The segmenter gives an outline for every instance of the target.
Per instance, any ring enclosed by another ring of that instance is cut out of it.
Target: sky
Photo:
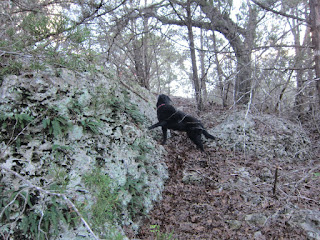
[[[189,84],[181,84],[181,79],[178,79],[178,80],[171,82],[170,87],[171,87],[173,91],[172,91],[175,96],[185,97],[190,98],[194,98],[194,91],[193,86],[191,80],[187,81],[183,81],[185,82],[189,82]],[[233,1],[233,7],[231,13],[231,17],[235,22],[236,20],[236,15],[239,11],[239,9],[244,0],[235,0],[237,1]],[[184,48],[189,50],[188,42],[180,38],[179,38],[175,41],[179,41],[179,45],[181,45],[180,47]],[[184,64],[188,67],[185,67],[191,69],[191,64],[190,60],[186,60]],[[195,35],[196,34],[200,35],[200,30],[196,28],[193,29]],[[184,74],[180,74],[178,73],[179,77],[180,76],[188,77]],[[198,44],[196,41],[196,45],[200,46],[200,42],[198,40]],[[151,1],[155,2],[152,0],[147,0],[149,4]],[[198,61],[199,60],[199,56],[197,56]],[[199,70],[199,66],[198,64],[198,68]],[[181,27],[176,27],[179,28]]]

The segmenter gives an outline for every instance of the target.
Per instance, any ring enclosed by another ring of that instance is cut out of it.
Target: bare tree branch
[[[253,3],[257,5],[261,8],[265,10],[276,14],[279,15],[289,18],[296,19],[296,20],[308,23],[309,22],[305,19],[289,14],[283,12],[277,11],[269,7],[268,7],[261,3],[255,0],[251,0]]]

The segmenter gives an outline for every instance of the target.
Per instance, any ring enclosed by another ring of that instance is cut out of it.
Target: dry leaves
[[[289,224],[289,210],[298,207],[302,209],[313,209],[318,210],[320,206],[320,174],[319,160],[304,162],[283,162],[279,159],[258,159],[253,156],[245,156],[241,153],[228,151],[223,149],[215,149],[205,148],[208,154],[200,153],[183,133],[174,133],[165,147],[168,152],[165,161],[169,169],[169,177],[163,195],[163,200],[157,204],[153,210],[145,220],[138,236],[130,236],[141,239],[152,239],[152,234],[149,229],[150,225],[159,225],[161,233],[169,233],[174,231],[174,239],[306,239],[306,232]],[[274,177],[274,171],[277,165],[282,168],[279,172],[276,196],[273,196],[272,192]],[[197,180],[183,181],[184,173],[197,173]],[[182,109],[187,112],[188,105]]]

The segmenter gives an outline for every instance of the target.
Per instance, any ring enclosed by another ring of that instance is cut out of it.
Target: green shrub
[[[46,38],[50,35],[57,34],[61,33],[66,27],[67,22],[67,18],[61,15],[52,16],[42,14],[32,13],[32,12],[27,15],[24,18],[21,24],[22,29],[33,37],[32,41],[38,41]]]
[[[57,236],[60,231],[60,223],[61,223],[67,226],[75,226],[79,219],[77,215],[72,211],[68,208],[66,204],[62,204],[58,201],[56,197],[51,197],[49,203],[43,207],[45,209],[39,209],[28,212],[25,214],[20,224],[20,226],[25,236],[32,236],[32,239],[48,239],[49,233],[53,237]]]
[[[139,107],[135,104],[131,103],[130,99],[129,94],[126,90],[123,90],[122,92],[124,96],[124,100],[114,94],[111,94],[105,103],[113,109],[113,111],[117,113],[122,112],[126,114],[137,124],[141,125],[146,121],[146,117],[140,112]]]
[[[47,115],[42,121],[43,128],[47,135],[52,136],[56,138],[60,136],[65,134],[69,129],[71,125],[67,118],[59,114],[60,113],[56,110],[55,110],[52,109],[47,112]]]
[[[9,114],[5,113],[1,113],[0,116],[0,120],[1,128],[4,129],[11,130],[12,128],[17,131],[21,131],[23,129],[34,120],[34,117],[26,113],[11,113]]]
[[[4,141],[3,140],[7,141],[8,145],[11,145],[14,141],[16,145],[19,148],[23,139],[30,139],[31,137],[30,133],[27,133],[23,131],[30,124],[34,124],[34,117],[26,113],[0,113],[0,126],[2,133],[0,136],[0,141]]]
[[[3,80],[3,77],[6,75],[19,75],[22,68],[22,63],[16,60],[14,60],[8,59],[5,65],[0,64],[0,80]],[[5,61],[2,59],[1,59],[1,60]]]

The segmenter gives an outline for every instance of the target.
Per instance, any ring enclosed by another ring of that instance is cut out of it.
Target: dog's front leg
[[[161,144],[164,145],[166,143],[167,137],[167,128],[163,126],[162,125],[163,139],[163,140]]]
[[[167,123],[164,121],[160,122],[159,122],[149,127],[148,126],[148,130],[150,130],[160,126],[163,126]]]

